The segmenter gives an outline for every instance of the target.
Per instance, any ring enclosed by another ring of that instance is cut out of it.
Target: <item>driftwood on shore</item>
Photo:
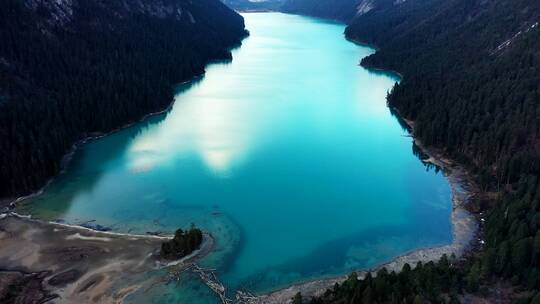
[[[223,304],[230,304],[234,301],[226,297],[226,289],[220,281],[215,273],[215,269],[209,269],[203,268],[195,264],[191,264],[188,269],[199,275],[202,281],[213,291],[218,295],[220,299]]]

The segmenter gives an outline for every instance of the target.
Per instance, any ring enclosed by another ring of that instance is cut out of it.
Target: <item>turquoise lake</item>
[[[240,288],[261,293],[299,281],[346,273],[352,270],[374,266],[416,248],[450,243],[452,239],[450,187],[443,174],[427,168],[413,152],[413,142],[386,105],[385,96],[398,79],[390,74],[371,72],[359,66],[360,59],[373,53],[373,49],[354,44],[343,38],[344,25],[323,20],[277,13],[244,14],[247,27],[251,34],[233,53],[233,62],[210,64],[204,77],[178,87],[174,105],[167,113],[154,116],[123,130],[85,144],[75,154],[67,170],[52,182],[41,195],[22,202],[17,211],[48,220],[64,220],[69,223],[80,224],[91,221],[120,232],[145,233],[149,231],[170,232],[193,223],[212,234],[217,240],[216,249],[200,263],[216,269],[220,279],[232,291]],[[130,301],[201,303],[210,303],[218,301],[207,287],[195,278],[187,278],[175,284],[159,287],[156,291],[133,295]]]

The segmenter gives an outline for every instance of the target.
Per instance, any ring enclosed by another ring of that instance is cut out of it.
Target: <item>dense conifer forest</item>
[[[342,0],[338,1],[334,0],[320,0],[316,1],[310,0],[288,0],[281,6],[280,10],[287,13],[334,19],[342,21],[349,21],[356,15],[356,4],[360,1],[356,0]]]
[[[203,236],[202,231],[194,226],[192,226],[189,230],[185,231],[181,229],[177,229],[173,238],[170,240],[162,244],[161,248],[160,255],[163,259],[172,260],[181,258],[186,256],[192,253],[196,250],[199,249],[203,241]]]
[[[467,294],[486,296],[500,291],[492,290],[496,284],[509,285],[516,301],[523,303],[540,303],[540,109],[540,2],[533,0],[441,0],[385,1],[373,1],[373,8],[368,12],[358,13],[350,22],[345,34],[349,39],[377,46],[379,52],[362,60],[362,65],[371,68],[396,70],[403,75],[403,79],[388,95],[388,105],[403,117],[414,122],[414,134],[423,144],[439,150],[465,166],[474,174],[482,192],[474,208],[487,214],[484,230],[485,246],[465,262],[451,263],[447,257],[438,263],[429,263],[412,269],[409,265],[399,274],[382,272],[359,282],[354,275],[346,282],[312,301],[318,303],[454,303]],[[312,15],[313,9],[308,5],[295,13]],[[362,1],[355,1],[350,7],[354,12]],[[330,12],[326,17],[335,18],[334,12]]]
[[[241,11],[274,11],[279,9],[283,5],[284,0],[264,0],[260,1],[240,0],[222,0],[226,5],[233,9]]]
[[[484,232],[485,246],[464,261],[445,256],[440,262],[405,266],[401,273],[389,273],[383,270],[360,281],[354,274],[345,282],[311,301],[318,303],[457,303],[466,295],[489,296],[497,284],[508,286],[520,303],[540,303],[540,109],[540,2],[536,0],[311,0],[288,0],[283,11],[348,21],[346,36],[356,41],[376,45],[379,52],[361,61],[365,67],[396,70],[403,75],[403,79],[388,95],[389,106],[403,117],[415,122],[414,135],[426,145],[441,150],[469,169],[476,177],[483,193],[475,208],[486,213]],[[228,48],[239,43],[245,32],[242,18],[215,0],[173,0],[156,2],[147,0],[140,6],[121,1],[60,1],[4,0],[0,8],[0,165],[0,197],[23,195],[39,188],[60,169],[62,157],[74,143],[87,136],[106,132],[138,119],[148,113],[165,109],[172,100],[172,85],[202,73],[208,60],[230,59]],[[303,301],[299,294],[295,302]]]
[[[48,179],[60,171],[62,158],[75,142],[88,136],[107,132],[141,118],[146,114],[166,109],[172,101],[174,85],[203,73],[205,64],[212,60],[227,60],[231,58],[229,48],[238,45],[246,34],[243,18],[217,0],[115,1],[94,0],[90,1],[64,0],[60,1],[4,0],[0,9],[0,102],[0,198],[23,195],[42,187]]]

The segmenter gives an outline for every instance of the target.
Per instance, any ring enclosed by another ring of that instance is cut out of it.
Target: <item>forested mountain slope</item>
[[[280,10],[287,13],[304,15],[338,20],[346,22],[351,21],[354,17],[361,16],[369,12],[382,7],[391,6],[395,0],[286,0]]]
[[[261,0],[257,1],[253,0],[222,0],[226,5],[235,10],[242,11],[271,11],[278,10],[281,6],[285,0]]]
[[[474,0],[421,0],[405,2],[396,7],[374,12],[355,19],[345,32],[349,38],[377,45],[381,50],[362,61],[363,66],[392,69],[403,73],[404,79],[388,96],[389,106],[397,110],[401,116],[414,121],[414,134],[426,145],[438,148],[465,165],[474,173],[482,189],[497,194],[498,199],[489,199],[484,207],[488,215],[485,228],[486,247],[465,271],[468,289],[474,291],[483,283],[488,283],[495,278],[503,278],[529,290],[540,290],[540,67],[540,2],[532,0]]]
[[[540,2],[535,0],[425,0],[387,1],[375,1],[371,10],[361,15],[354,11],[346,31],[347,38],[377,46],[378,52],[362,60],[365,67],[396,70],[403,75],[403,80],[388,95],[388,105],[402,117],[414,122],[414,134],[425,145],[438,149],[466,166],[475,176],[484,193],[477,209],[486,213],[486,223],[484,229],[485,247],[458,267],[449,265],[447,260],[438,264],[431,263],[398,275],[383,273],[375,279],[359,281],[353,278],[315,301],[321,303],[397,303],[399,298],[407,303],[441,303],[465,300],[463,293],[500,294],[494,286],[495,282],[511,285],[512,296],[523,298],[523,303],[540,303],[540,166]],[[295,2],[312,3],[311,11],[329,2],[341,7],[345,0],[289,0]],[[331,11],[317,15],[329,18],[336,18]],[[300,13],[312,14],[305,7]]]
[[[187,80],[204,72],[204,66],[211,60],[231,59],[229,48],[238,44],[246,34],[243,18],[228,8],[218,0],[141,0],[137,1],[121,0],[4,0],[0,6],[0,97],[0,198],[26,194],[43,186],[47,179],[59,171],[63,156],[75,142],[89,135],[112,130],[140,118],[146,114],[165,109],[172,101],[174,84]]]
[[[363,60],[365,66],[390,68],[405,75],[403,82],[393,90],[388,103],[398,109],[403,116],[416,122],[416,135],[423,143],[444,148],[451,155],[479,170],[485,178],[494,177],[498,186],[515,182],[524,174],[540,174],[540,159],[538,103],[540,79],[540,44],[538,23],[540,19],[540,2],[529,0],[514,0],[476,1],[454,0],[448,1],[432,0],[407,2],[401,5],[410,9],[391,10],[358,18],[348,27],[346,33],[348,37],[380,46],[380,52]]]

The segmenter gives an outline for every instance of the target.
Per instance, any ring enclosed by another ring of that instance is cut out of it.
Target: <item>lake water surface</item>
[[[232,290],[243,288],[256,292],[263,292],[303,280],[346,273],[354,269],[371,267],[415,248],[450,243],[452,238],[450,188],[444,176],[428,170],[413,153],[412,142],[387,107],[384,97],[398,79],[390,75],[371,72],[357,65],[361,58],[373,53],[372,49],[348,42],[343,35],[344,25],[317,19],[274,13],[244,14],[251,35],[240,48],[234,50],[232,63],[211,64],[203,78],[178,88],[175,104],[168,113],[152,117],[131,127],[84,145],[75,155],[67,171],[55,180],[42,195],[23,202],[19,207],[19,212],[50,220],[60,219],[77,224],[89,221],[123,232],[172,231],[193,223],[211,233],[217,240],[216,250],[202,261],[203,265],[216,268],[221,280]],[[133,302],[147,297],[156,302],[208,303],[217,301],[210,291],[194,278],[187,278],[157,291],[132,296]]]

